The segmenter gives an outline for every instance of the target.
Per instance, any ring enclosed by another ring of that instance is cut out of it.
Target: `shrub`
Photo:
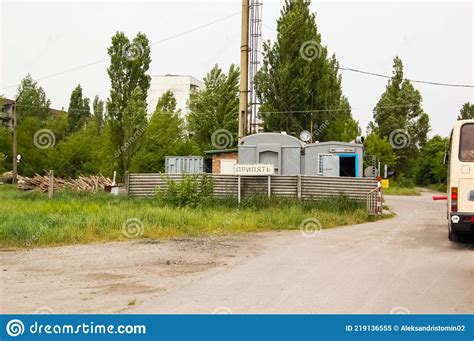
[[[413,188],[415,187],[415,183],[413,179],[406,177],[402,174],[400,174],[396,179],[396,180],[393,184],[394,187],[398,187]]]
[[[195,174],[191,175],[185,174],[180,181],[174,181],[168,177],[166,180],[167,184],[167,188],[163,190],[159,188],[156,189],[156,197],[158,201],[166,205],[177,206],[188,206],[195,207],[206,201],[212,196],[214,185],[212,180],[206,174]]]

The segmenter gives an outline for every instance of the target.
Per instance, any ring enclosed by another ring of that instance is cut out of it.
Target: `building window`
[[[460,150],[459,157],[461,162],[474,162],[474,124],[468,123],[470,124],[464,124],[461,129],[460,146]]]
[[[327,157],[333,156],[333,154],[318,154],[318,174],[323,175],[324,165],[324,158]]]

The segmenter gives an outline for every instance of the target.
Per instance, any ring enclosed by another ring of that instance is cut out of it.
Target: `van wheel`
[[[454,232],[450,230],[449,229],[448,236],[449,241],[454,242],[458,242],[459,239],[457,234]]]
[[[450,222],[449,224],[448,222],[448,237],[449,241],[453,242],[457,242],[458,240],[457,236],[458,237],[456,233],[452,231],[451,226]]]

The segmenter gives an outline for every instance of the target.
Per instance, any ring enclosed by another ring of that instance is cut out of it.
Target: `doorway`
[[[340,172],[339,173],[341,177],[357,177],[358,175],[358,169],[357,154],[340,154],[339,157],[340,160],[339,167]]]
[[[264,164],[269,164],[273,165],[275,172],[275,174],[279,174],[278,161],[279,156],[277,152],[273,151],[267,151],[269,150],[262,152],[260,152],[259,157],[259,163]]]

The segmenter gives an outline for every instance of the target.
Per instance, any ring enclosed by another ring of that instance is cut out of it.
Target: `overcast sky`
[[[188,74],[201,79],[216,62],[226,69],[231,63],[239,64],[241,0],[201,1],[156,1],[86,2],[2,1],[1,12],[1,75],[0,94],[12,99],[17,91],[17,85],[28,72],[43,87],[54,108],[67,108],[71,91],[79,82],[82,86],[85,96],[92,98],[97,94],[105,99],[109,92],[107,48],[115,31],[124,31],[130,38],[140,31],[145,33],[152,44],[150,74]],[[474,84],[473,2],[359,2],[313,1],[311,7],[316,14],[317,25],[323,42],[336,56],[342,66],[391,75],[393,58],[397,55],[403,59],[406,78],[457,84]],[[432,132],[447,136],[463,102],[474,101],[474,89],[414,84],[423,96],[425,111],[430,115]],[[384,79],[341,70],[343,78],[343,89],[363,130],[372,118],[372,111],[388,81]],[[284,1],[263,0],[263,39],[275,40],[277,19]],[[180,35],[192,29],[215,21],[224,17],[228,18],[212,25]],[[87,64],[92,64],[73,71],[61,73]]]

